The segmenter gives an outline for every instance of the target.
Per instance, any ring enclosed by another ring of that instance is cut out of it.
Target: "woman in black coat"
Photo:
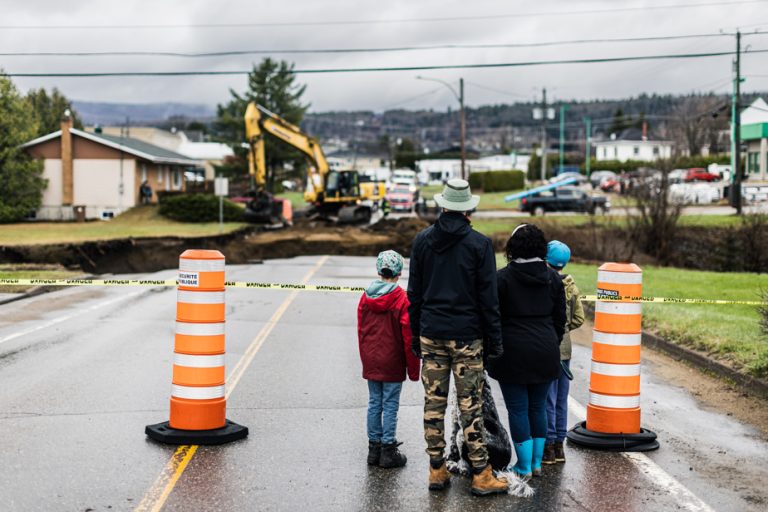
[[[489,374],[499,382],[508,413],[511,436],[518,461],[511,469],[524,478],[530,478],[531,474],[539,475],[547,432],[546,397],[551,382],[558,377],[560,369],[559,345],[564,333],[566,318],[564,286],[556,271],[549,268],[546,262],[547,243],[543,232],[536,225],[522,224],[515,229],[506,245],[507,266],[498,271],[497,283],[502,326],[503,356],[490,364]]]

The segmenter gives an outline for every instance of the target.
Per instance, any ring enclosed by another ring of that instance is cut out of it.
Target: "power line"
[[[529,98],[526,96],[522,95],[487,86],[470,81],[466,81],[466,83],[475,87],[493,92],[494,92],[512,97],[519,98]]]
[[[734,51],[717,52],[631,56],[621,57],[592,58],[510,62],[498,63],[426,65],[391,67],[321,68],[294,69],[293,74],[316,74],[415,71],[457,69],[476,69],[524,67],[571,64],[586,64],[675,59],[689,59],[706,58],[735,55]],[[244,75],[250,74],[251,70],[224,70],[222,71],[142,71],[108,72],[88,72],[30,73],[26,72],[10,73],[3,73],[9,77],[117,77],[140,76],[211,76]],[[750,50],[750,53],[767,53],[768,49]]]
[[[109,30],[120,29],[127,29],[222,28],[284,27],[293,26],[327,26],[416,23],[460,22],[550,16],[595,15],[639,11],[679,9],[714,6],[731,6],[766,2],[766,0],[738,0],[733,2],[714,1],[679,4],[668,4],[645,6],[607,8],[600,9],[567,10],[557,10],[517,13],[504,13],[488,15],[410,18],[388,19],[293,21],[219,23],[179,24],[121,24],[99,25],[0,25],[0,29],[11,30],[23,29],[38,30],[46,30],[51,29],[62,30],[105,29]]]
[[[645,42],[711,38],[730,37],[735,34],[722,32],[714,33],[614,38],[601,38],[512,43],[503,43],[451,44],[425,45],[355,48],[286,49],[261,49],[227,50],[212,52],[137,51],[94,51],[72,52],[0,52],[0,56],[9,57],[60,57],[145,56],[191,58],[203,58],[261,54],[333,54],[356,53],[373,53],[423,51],[454,49],[508,49],[558,46],[580,44]],[[756,31],[748,35],[766,35],[768,31]]]

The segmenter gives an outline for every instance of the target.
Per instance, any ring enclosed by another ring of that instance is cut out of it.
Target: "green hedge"
[[[170,219],[182,222],[214,222],[219,220],[219,197],[209,194],[185,194],[168,196],[161,199],[159,213]],[[223,212],[224,220],[230,222],[237,222],[243,220],[243,208],[225,198],[223,206]]]
[[[472,172],[469,177],[469,181],[471,188],[481,190],[486,193],[490,192],[509,191],[523,189],[525,181],[525,172],[518,170],[512,170],[508,171],[500,171]]]

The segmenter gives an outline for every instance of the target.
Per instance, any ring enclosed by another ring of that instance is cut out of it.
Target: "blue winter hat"
[[[559,270],[565,267],[570,260],[571,252],[567,245],[554,239],[547,244],[547,254],[546,258],[549,265]]]
[[[395,277],[401,274],[404,264],[404,259],[400,254],[392,250],[386,250],[378,254],[376,265],[377,271],[379,275],[385,275],[385,277],[390,277],[382,273],[382,271],[387,270],[391,277]]]

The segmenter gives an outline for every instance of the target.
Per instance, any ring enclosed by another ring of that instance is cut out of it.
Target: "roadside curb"
[[[665,353],[694,367],[703,372],[728,381],[745,391],[759,397],[768,399],[768,381],[747,375],[709,357],[704,353],[673,343],[654,334],[643,331],[641,340],[643,348],[649,348],[656,351]],[[594,322],[594,307],[590,305],[585,305],[585,310]]]

